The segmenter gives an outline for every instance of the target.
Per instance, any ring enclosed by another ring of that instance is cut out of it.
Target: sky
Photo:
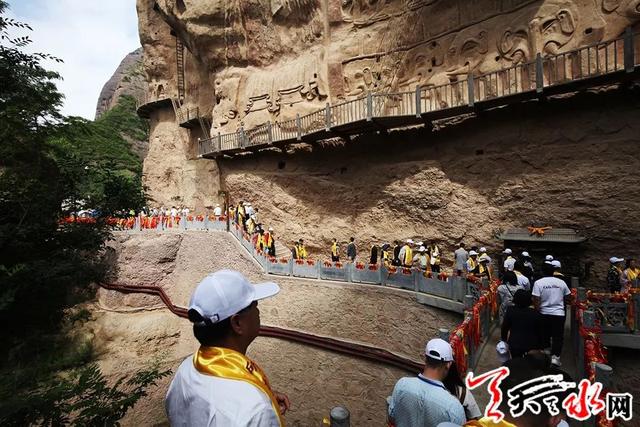
[[[138,34],[135,0],[8,0],[9,8],[7,16],[29,24],[34,29],[33,33],[27,30],[11,31],[12,35],[29,35],[33,42],[26,51],[47,53],[62,59],[65,63],[45,62],[45,68],[59,72],[64,79],[56,84],[65,97],[62,113],[66,115],[81,116],[88,119],[94,119],[97,100],[103,85],[111,76],[120,62],[127,54],[140,46]]]

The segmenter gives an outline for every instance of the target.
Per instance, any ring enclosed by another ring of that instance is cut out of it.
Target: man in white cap
[[[183,361],[177,370],[166,397],[165,404],[170,423],[174,426],[250,427],[283,427],[282,416],[289,408],[289,401],[286,396],[272,390],[265,374],[256,363],[245,355],[248,347],[257,336],[260,328],[260,315],[256,301],[276,295],[280,291],[276,283],[264,283],[253,285],[238,271],[222,270],[208,276],[202,280],[193,293],[189,305],[188,316],[193,325],[194,334],[201,345],[197,352]]]
[[[462,426],[466,421],[464,409],[459,400],[446,389],[443,383],[453,362],[453,352],[450,344],[439,338],[429,341],[425,349],[425,365],[422,373],[415,377],[408,377],[402,378],[397,382],[389,400],[389,419],[396,427],[435,426],[443,422],[450,422]]]
[[[416,263],[422,271],[425,272],[429,270],[429,257],[424,246],[420,246],[418,250],[418,254],[415,255],[412,261],[415,265]]]
[[[512,251],[510,248],[506,248],[502,253],[507,256],[504,260],[503,265],[505,271],[512,271],[513,267],[513,262],[514,264],[515,260],[512,256]],[[511,269],[508,268],[511,267]]]
[[[545,263],[547,264],[551,264],[551,263],[554,259],[555,258],[551,255],[546,255],[545,258]]]
[[[399,257],[401,262],[404,267],[410,267],[413,259],[413,255],[411,247],[414,243],[412,239],[407,239],[405,243],[400,250]]]
[[[216,204],[214,209],[213,214],[214,216],[218,217],[222,216],[222,209],[220,205],[221,204]]]
[[[467,272],[471,274],[477,274],[479,271],[478,253],[474,250],[473,249],[469,251],[469,257],[466,263]]]
[[[530,281],[533,280],[534,268],[530,255],[527,251],[523,251],[521,255],[522,261],[524,268],[522,272]]]
[[[490,257],[487,253],[487,251],[486,247],[480,247],[478,251],[480,257],[481,256],[486,255],[489,260],[489,264],[493,263],[492,262],[492,260]]]
[[[621,292],[622,282],[621,278],[622,272],[622,264],[625,260],[623,258],[619,258],[614,256],[609,259],[610,265],[607,275],[607,281],[610,292]]]
[[[560,261],[556,259],[554,259],[551,263],[551,264],[554,269],[554,271],[553,276],[558,278],[564,281],[570,289],[570,282],[567,281],[564,275],[561,271],[562,266]]]
[[[492,274],[490,264],[490,258],[485,254],[484,254],[478,257],[479,268],[478,266],[478,274],[482,277],[486,277],[490,282],[492,279]]]

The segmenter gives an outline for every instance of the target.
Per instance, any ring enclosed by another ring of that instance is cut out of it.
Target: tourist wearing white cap
[[[532,295],[535,307],[542,315],[545,326],[544,331],[544,343],[545,348],[551,347],[552,363],[561,367],[560,358],[564,337],[565,309],[565,305],[570,303],[570,290],[564,281],[558,278],[553,276],[554,270],[553,266],[549,264],[545,264],[543,268],[543,273],[544,277],[536,281],[533,286]]]
[[[610,292],[621,292],[622,283],[622,264],[625,260],[623,258],[619,258],[614,256],[609,259],[610,265],[607,275],[607,281]]]
[[[188,313],[189,319],[193,324],[194,334],[201,345],[197,352],[183,361],[177,370],[169,388],[165,402],[167,414],[171,425],[226,427],[283,427],[282,416],[289,408],[289,401],[286,396],[272,390],[265,374],[259,366],[245,355],[248,347],[257,336],[260,328],[260,316],[256,301],[276,295],[280,291],[276,283],[265,283],[253,285],[238,271],[222,270],[208,276],[199,283],[191,297]]]
[[[492,264],[492,260],[490,256],[487,254],[487,250],[486,247],[480,247],[478,251],[479,255],[479,257],[485,254],[489,261],[488,262],[490,266]]]
[[[443,422],[451,422],[462,426],[466,421],[464,408],[458,399],[447,390],[443,383],[454,360],[451,345],[438,337],[429,341],[425,349],[425,365],[422,373],[415,377],[409,377],[401,378],[396,384],[392,394],[388,401],[389,405],[388,412],[390,421],[397,427],[428,426],[435,426]]]
[[[454,251],[454,268],[457,274],[460,276],[466,273],[467,269],[467,261],[469,257],[469,253],[465,250],[465,244],[461,242],[459,245],[459,248]]]
[[[222,215],[222,209],[220,205],[221,204],[216,204],[215,209],[214,207],[213,215],[217,217],[223,216]]]
[[[551,260],[551,265],[554,269],[554,271],[553,276],[558,278],[564,281],[571,290],[570,281],[567,281],[565,276],[561,271],[562,265],[560,261],[556,259],[555,258],[552,262]]]
[[[478,274],[479,272],[479,263],[477,257],[478,257],[478,253],[474,250],[473,249],[469,251],[469,258],[468,258],[466,263],[467,267],[467,272],[471,274]]]
[[[504,260],[503,265],[505,271],[512,271],[515,260],[512,255],[512,251],[510,248],[506,248],[502,253],[507,256]]]
[[[412,239],[407,239],[405,243],[400,250],[399,257],[401,262],[404,267],[411,267],[413,256],[412,246],[414,243]]]
[[[480,277],[486,277],[491,283],[492,277],[492,273],[490,265],[490,258],[485,254],[484,254],[478,257],[478,259],[479,266],[478,267],[478,273]]]
[[[429,270],[429,257],[424,246],[420,246],[418,250],[418,253],[414,256],[413,261],[413,263],[418,265],[423,272],[425,272]]]
[[[431,268],[432,272],[436,273],[440,273],[440,250],[438,245],[434,242],[432,242],[427,249],[430,259]]]
[[[533,280],[534,268],[531,258],[528,252],[527,251],[523,251],[521,255],[521,257],[524,268],[521,272],[523,274],[531,281]]]

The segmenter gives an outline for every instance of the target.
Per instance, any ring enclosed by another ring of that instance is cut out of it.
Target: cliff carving
[[[393,239],[396,229],[450,243],[464,237],[480,242],[494,241],[494,229],[527,225],[539,215],[524,217],[519,214],[530,209],[522,196],[497,183],[494,189],[478,188],[468,179],[451,179],[450,165],[457,164],[469,173],[486,175],[485,180],[500,182],[500,155],[484,169],[474,156],[460,149],[476,150],[476,136],[483,132],[484,138],[517,153],[535,148],[547,163],[532,163],[544,174],[539,183],[547,188],[551,182],[568,182],[550,162],[558,156],[566,156],[577,135],[586,140],[601,130],[583,131],[593,125],[565,115],[566,122],[558,121],[551,109],[535,110],[535,120],[523,120],[514,112],[509,130],[478,118],[456,133],[445,133],[434,139],[429,129],[380,136],[364,135],[349,143],[358,148],[295,154],[261,154],[255,158],[213,161],[196,158],[198,138],[252,128],[270,120],[281,122],[337,102],[361,96],[367,92],[412,91],[418,86],[428,87],[456,81],[533,60],[537,54],[555,54],[620,36],[628,26],[640,29],[640,0],[236,0],[231,2],[195,0],[138,0],[141,40],[144,50],[150,101],[172,97],[178,108],[197,108],[207,126],[180,127],[168,102],[151,112],[150,153],[145,162],[145,182],[158,204],[186,203],[198,210],[221,200],[217,194],[221,188],[230,191],[233,197],[254,200],[265,207],[265,219],[287,228],[278,231],[290,239],[308,236],[320,252],[336,229],[344,239],[357,230],[365,244]],[[594,207],[579,219],[569,212],[561,199],[549,204],[548,220],[554,224],[596,230],[588,233],[614,251],[600,224],[607,216],[594,191],[579,196]],[[626,144],[636,143],[628,132],[633,102],[625,98],[617,116],[601,110],[598,98],[583,98],[569,107],[615,120],[623,117],[626,125],[619,129]],[[425,145],[397,164],[391,162],[398,148],[417,141]],[[604,153],[613,153],[621,140],[608,139],[608,132],[597,147]],[[355,171],[354,183],[343,182],[341,170]],[[368,195],[364,204],[354,199],[353,189]],[[539,135],[531,147],[519,145],[531,135]],[[559,136],[545,124],[551,121],[565,133]],[[589,245],[589,256],[596,256],[599,246]],[[523,153],[517,155],[518,161],[529,167]],[[475,219],[484,215],[490,220],[479,225]],[[385,162],[374,173],[370,165]],[[428,226],[420,228],[411,220]],[[583,130],[568,129],[585,125]],[[627,229],[621,222],[616,229]]]

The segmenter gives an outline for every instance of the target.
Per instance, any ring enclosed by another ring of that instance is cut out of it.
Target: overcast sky
[[[33,32],[20,31],[15,34],[30,36],[33,41],[28,50],[51,54],[63,60],[63,64],[49,63],[46,68],[60,72],[64,80],[58,83],[59,90],[66,96],[63,109],[63,114],[80,116],[90,119],[94,118],[97,99],[102,86],[110,77],[126,54],[140,46],[137,29],[137,19],[135,5],[135,0],[8,0],[9,6],[8,16],[28,24],[33,28]]]

